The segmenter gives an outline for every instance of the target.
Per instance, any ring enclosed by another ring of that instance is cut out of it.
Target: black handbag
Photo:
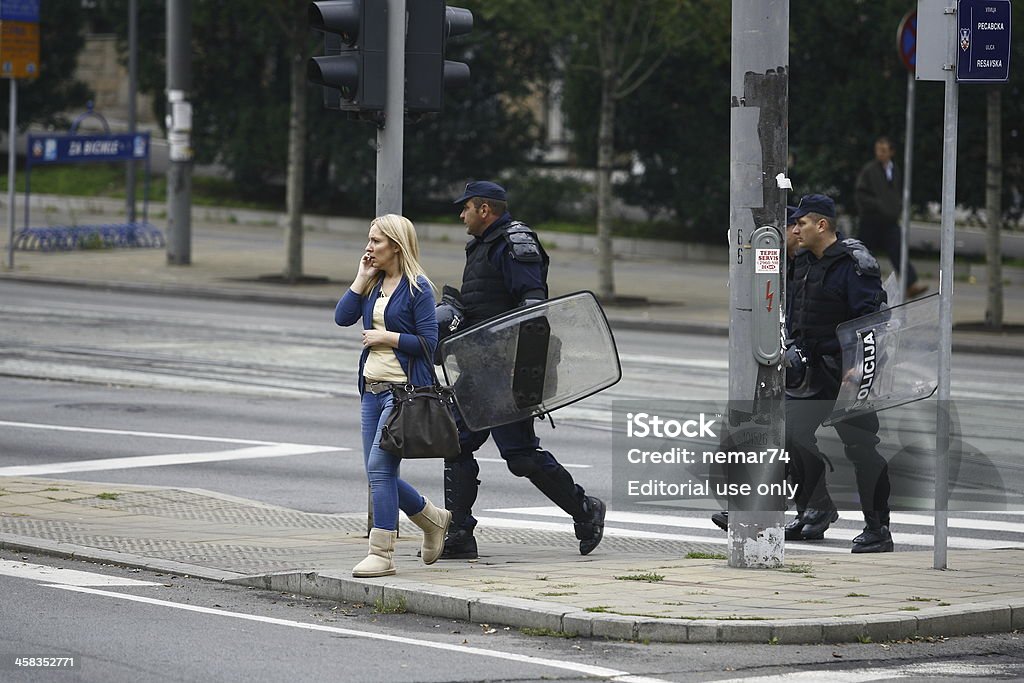
[[[415,386],[410,384],[392,384],[393,408],[381,430],[380,445],[382,449],[402,458],[454,458],[460,454],[458,431],[453,411],[454,405],[454,391],[451,386],[441,385],[432,364],[427,360],[435,383],[429,386]],[[420,337],[426,359],[430,357],[425,341]]]

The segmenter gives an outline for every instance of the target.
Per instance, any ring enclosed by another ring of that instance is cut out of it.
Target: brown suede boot
[[[369,541],[369,555],[352,569],[352,576],[361,578],[394,575],[396,572],[393,560],[393,552],[398,532],[375,528],[370,530]]]
[[[425,498],[425,506],[422,511],[414,515],[410,516],[410,520],[423,531],[423,539],[421,549],[421,557],[424,564],[429,565],[434,563],[440,557],[444,544],[444,538],[453,514],[447,510],[438,508]]]

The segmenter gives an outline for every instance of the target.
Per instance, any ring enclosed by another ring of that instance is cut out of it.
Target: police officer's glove
[[[807,371],[807,358],[799,347],[794,344],[792,344],[786,348],[784,355],[784,365],[786,368],[786,388],[794,388],[800,386]]]

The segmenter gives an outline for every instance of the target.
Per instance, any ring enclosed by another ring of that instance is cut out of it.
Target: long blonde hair
[[[423,276],[431,288],[436,291],[436,287],[426,274],[419,261],[419,252],[418,239],[413,223],[406,217],[395,214],[388,214],[378,217],[371,221],[370,228],[376,227],[393,243],[399,247],[398,256],[401,274],[409,281],[411,287],[418,291],[420,287],[417,278]],[[382,271],[378,278],[367,283],[362,294],[366,297],[384,276]]]

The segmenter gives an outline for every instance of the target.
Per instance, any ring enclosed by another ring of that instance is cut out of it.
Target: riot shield
[[[840,390],[832,412],[823,423],[827,425],[865,413],[883,410],[930,397],[937,390],[939,355],[939,298],[938,293],[846,322],[837,327],[837,336],[842,347],[843,363]]]
[[[467,427],[476,432],[551,412],[614,385],[621,377],[621,369],[614,339],[603,311],[592,292],[578,292],[516,309],[461,331],[442,341],[439,347],[441,363],[447,382],[454,386],[456,403]]]

